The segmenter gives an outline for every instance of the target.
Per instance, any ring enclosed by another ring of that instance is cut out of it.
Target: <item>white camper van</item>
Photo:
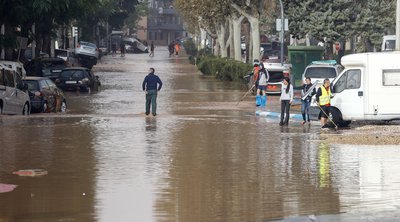
[[[400,94],[400,58],[400,52],[395,51],[391,52],[366,53],[343,56],[341,62],[345,69],[332,83],[332,92],[334,96],[331,101],[331,112],[333,120],[340,126],[345,126],[354,120],[396,120],[400,119],[400,106],[397,104],[398,100],[397,98]]]

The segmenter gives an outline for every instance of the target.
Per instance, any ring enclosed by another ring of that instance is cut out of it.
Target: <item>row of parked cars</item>
[[[66,112],[67,108],[67,101],[63,91],[77,91],[90,93],[94,91],[99,91],[101,84],[98,76],[95,76],[92,70],[85,67],[69,67],[64,60],[56,58],[39,58],[30,61],[25,67],[20,62],[4,61],[0,61],[0,114],[18,114],[27,115],[31,113],[44,112]]]

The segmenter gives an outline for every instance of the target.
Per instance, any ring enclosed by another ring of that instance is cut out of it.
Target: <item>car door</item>
[[[17,104],[16,93],[17,95],[15,84],[14,75],[12,71],[10,70],[4,70],[5,84],[5,98],[4,113],[12,114],[16,114],[17,112]]]
[[[5,69],[0,69],[0,101],[2,101],[2,107],[0,107],[1,108],[0,113],[1,113],[5,112],[6,104],[4,104],[5,102],[6,94],[6,90],[5,77],[4,70]],[[1,65],[0,67],[1,68]]]
[[[364,97],[362,75],[363,71],[361,68],[347,69],[339,78],[334,81],[333,86],[333,93],[336,95],[332,99],[332,105],[336,106],[342,113],[344,119],[351,120],[363,119],[364,113]]]
[[[21,113],[21,112],[25,104],[29,99],[29,95],[27,91],[24,89],[23,88],[24,84],[22,80],[22,77],[16,72],[14,72],[15,87],[16,93],[16,99],[17,113]]]

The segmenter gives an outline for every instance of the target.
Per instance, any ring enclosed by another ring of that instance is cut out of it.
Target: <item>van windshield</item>
[[[310,67],[306,69],[305,77],[314,78],[323,78],[321,79],[330,78],[335,78],[336,76],[336,71],[334,67]]]

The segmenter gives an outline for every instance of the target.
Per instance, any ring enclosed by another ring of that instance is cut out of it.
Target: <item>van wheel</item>
[[[30,113],[29,109],[29,105],[30,104],[26,103],[25,104],[22,111],[22,115],[29,115]]]
[[[335,107],[331,107],[330,112],[330,116],[334,123],[340,127],[346,127],[352,122],[350,121],[344,121],[341,114],[340,110]]]

